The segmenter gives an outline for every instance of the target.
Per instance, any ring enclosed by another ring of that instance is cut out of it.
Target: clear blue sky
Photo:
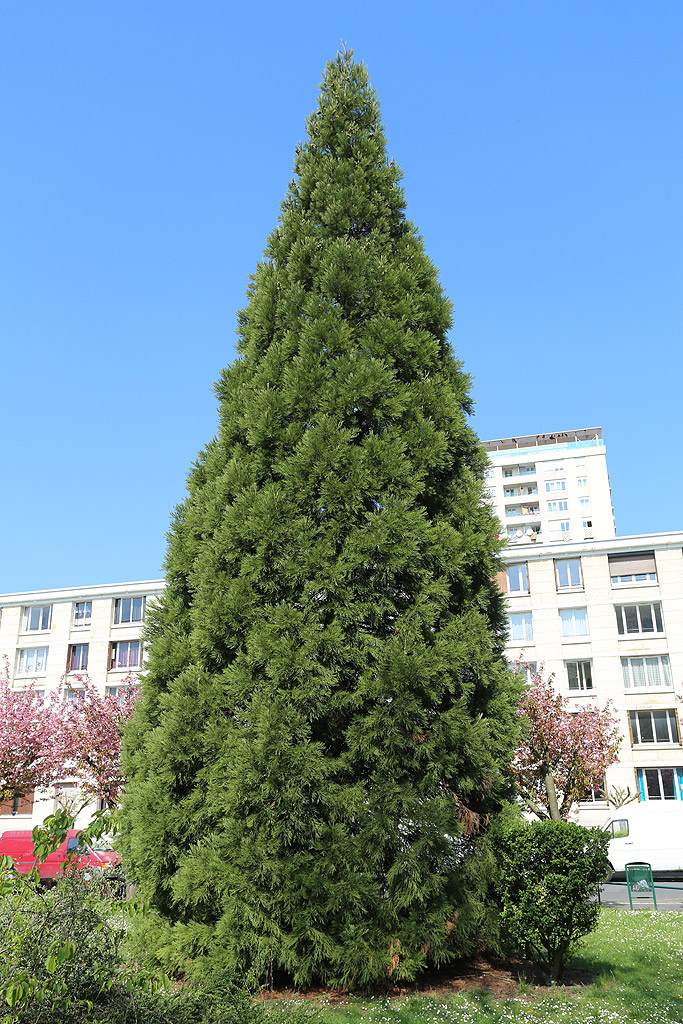
[[[431,3],[357,2],[235,4],[216,0],[127,0],[54,3],[6,0],[0,8],[0,93],[2,97],[2,244],[0,274],[2,500],[0,504],[0,592],[156,577],[160,573],[170,509],[183,498],[188,465],[216,428],[213,380],[234,355],[235,315],[291,174],[294,149],[316,100],[321,71],[343,39],[366,62],[381,99],[391,155],[403,166],[409,214],[419,227],[456,311],[452,342],[474,379],[477,430],[482,438],[603,425],[619,533],[683,529],[678,423],[681,399],[683,5],[669,0],[480,0],[435,0]]]

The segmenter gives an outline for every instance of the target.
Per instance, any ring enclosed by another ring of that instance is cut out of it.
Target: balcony
[[[523,498],[539,494],[536,484],[532,485],[523,485],[511,487],[505,487],[504,492],[504,497],[507,503],[509,499]]]
[[[507,519],[521,519],[536,518],[540,516],[540,510],[538,504],[534,505],[520,504],[506,508],[505,515]]]

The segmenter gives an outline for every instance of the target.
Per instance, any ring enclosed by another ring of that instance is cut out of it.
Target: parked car
[[[54,852],[49,854],[44,863],[39,865],[39,873],[41,881],[51,881],[63,873],[63,866],[68,859],[73,862],[77,870],[82,871],[104,870],[111,871],[120,863],[120,857],[104,840],[81,847],[79,840],[79,830],[70,829],[66,838]],[[16,871],[27,875],[35,865],[35,858],[31,831],[27,830],[5,831],[0,840],[0,856],[8,856],[12,858]]]
[[[603,826],[603,830],[611,834],[608,849],[608,855],[613,873],[624,874],[627,862],[648,862],[654,872],[667,873],[683,872],[683,807],[679,801],[669,803],[637,803],[614,810]]]

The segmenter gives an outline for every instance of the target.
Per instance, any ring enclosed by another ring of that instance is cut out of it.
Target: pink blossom
[[[545,681],[540,670],[534,674],[530,687],[520,704],[518,713],[522,721],[521,737],[511,768],[520,795],[529,808],[539,817],[553,817],[552,783],[556,792],[559,817],[566,819],[574,806],[590,788],[603,783],[606,768],[617,760],[621,737],[611,700],[600,708],[595,701],[573,713],[568,712],[569,701],[555,690],[550,681]]]
[[[126,721],[131,717],[140,693],[137,676],[130,675],[121,681],[117,696],[102,696],[87,675],[71,674],[64,678],[65,688],[80,692],[79,698],[66,702],[64,740],[65,745],[64,754],[69,765],[68,774],[77,780],[82,792],[102,799],[109,805],[119,802],[124,782],[120,762],[122,729]]]
[[[14,690],[10,681],[9,664],[6,658],[0,679],[0,802],[28,793],[37,787],[48,787],[64,775],[64,706],[56,693],[46,702],[35,689],[35,681],[30,682],[24,689]]]

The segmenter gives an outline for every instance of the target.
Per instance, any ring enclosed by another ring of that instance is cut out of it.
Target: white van
[[[614,810],[603,826],[603,830],[611,833],[608,849],[608,856],[614,872],[624,872],[625,864],[636,861],[643,861],[650,864],[654,872],[683,872],[683,803],[678,801],[665,804],[650,802],[630,804]]]

